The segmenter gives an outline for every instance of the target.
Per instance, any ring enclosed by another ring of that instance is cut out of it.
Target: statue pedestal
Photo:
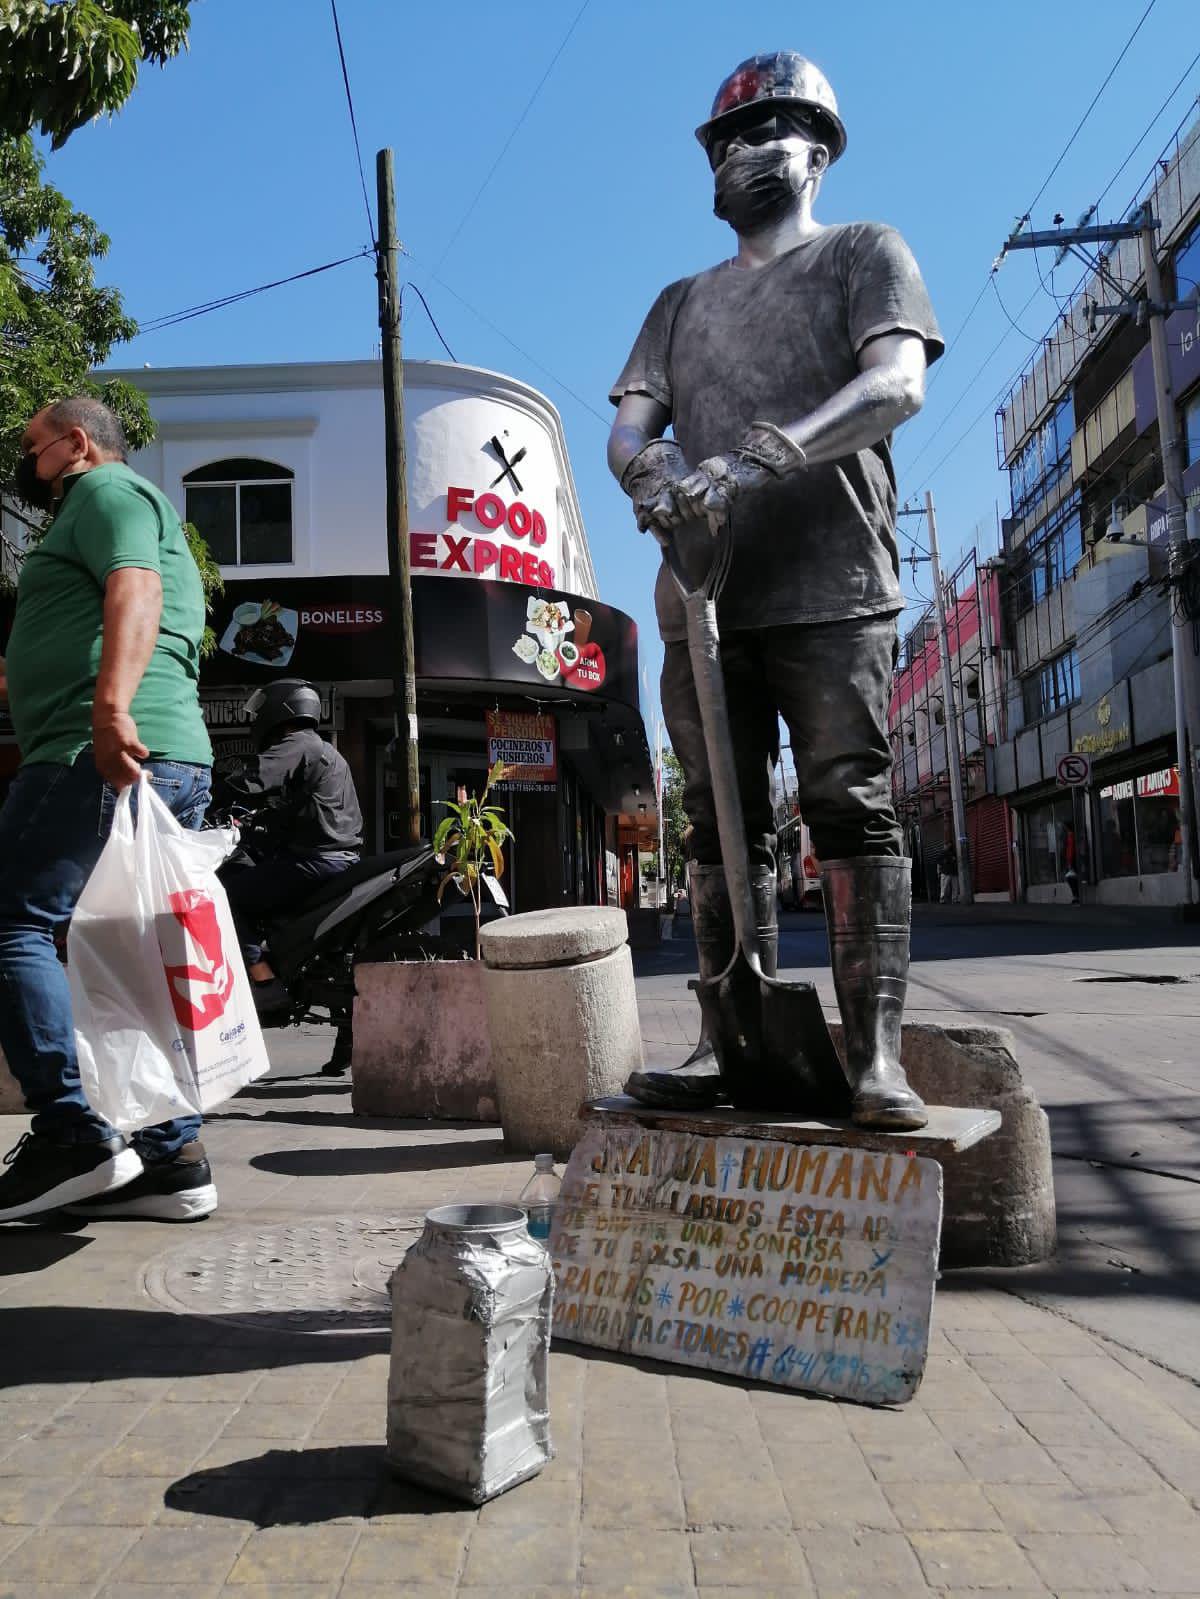
[[[1000,1127],[998,1111],[931,1107],[929,1125],[919,1132],[874,1132],[840,1121],[751,1116],[738,1111],[678,1112],[654,1110],[620,1096],[594,1101],[584,1109],[585,1129],[568,1162],[550,1241],[556,1284],[552,1334],[566,1340],[867,1403],[904,1403],[919,1387],[927,1351],[942,1212],[941,1156],[968,1148]]]

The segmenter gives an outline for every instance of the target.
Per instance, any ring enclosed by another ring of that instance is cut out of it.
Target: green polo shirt
[[[91,717],[102,648],[104,587],[110,573],[130,567],[157,571],[162,579],[163,601],[157,642],[130,709],[141,739],[155,758],[210,765],[213,754],[198,702],[199,652],[206,619],[201,578],[187,545],[178,514],[162,492],[122,463],[107,463],[66,481],[67,492],[45,539],[26,555],[19,578],[15,619],[6,655],[10,710],[23,761],[71,764],[92,739]]]

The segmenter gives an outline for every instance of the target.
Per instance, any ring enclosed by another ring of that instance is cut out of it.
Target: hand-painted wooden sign
[[[941,1165],[898,1148],[893,1152],[684,1133],[626,1125],[589,1127],[569,1158],[550,1242],[556,1281],[552,1331],[563,1339],[869,1403],[905,1402],[916,1392],[926,1359],[942,1208]]]

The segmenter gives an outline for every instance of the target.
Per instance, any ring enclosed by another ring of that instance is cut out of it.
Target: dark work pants
[[[827,623],[787,625],[727,633],[722,639],[722,658],[732,736],[751,862],[774,868],[775,824],[772,803],[772,766],[778,742],[778,717],[788,726],[795,767],[800,811],[810,829],[815,852],[820,860],[903,855],[901,831],[893,807],[887,717],[896,647],[896,616],[888,615]],[[685,775],[684,808],[692,827],[692,855],[698,864],[720,865],[721,853],[702,728],[686,643],[667,643],[661,682],[662,713]]]
[[[346,870],[358,862],[358,853],[347,851],[302,856],[282,855],[248,866],[226,865],[221,874],[235,922],[244,959],[248,967],[262,960],[262,924],[275,913],[291,906],[299,907],[321,882]]]

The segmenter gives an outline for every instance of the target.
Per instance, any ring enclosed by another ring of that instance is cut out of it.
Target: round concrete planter
[[[584,1130],[578,1116],[584,1100],[620,1092],[629,1074],[643,1065],[633,972],[624,911],[604,908],[573,908],[531,913],[499,921],[483,931],[484,975],[493,1057],[506,1147],[515,1153],[551,1152],[565,1160]]]
[[[483,966],[476,960],[366,963],[355,968],[356,996],[353,1015],[352,1106],[357,1114],[395,1117],[496,1122],[499,1116],[483,985]]]

